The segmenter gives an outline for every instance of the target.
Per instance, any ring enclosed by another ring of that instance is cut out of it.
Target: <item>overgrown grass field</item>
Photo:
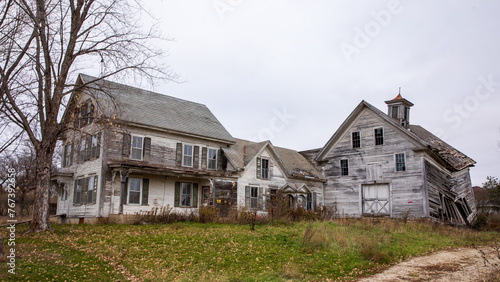
[[[26,227],[18,226],[16,241],[16,275],[9,274],[5,261],[0,264],[0,281],[117,281],[123,280],[152,281],[172,280],[191,281],[264,281],[349,279],[374,272],[383,267],[411,257],[442,249],[484,244],[499,239],[499,232],[481,232],[422,222],[404,222],[391,220],[339,219],[334,221],[257,225],[254,231],[250,231],[249,225],[214,223],[179,223],[156,225],[53,225],[54,232],[23,235]],[[0,230],[0,236],[8,236],[7,230]]]

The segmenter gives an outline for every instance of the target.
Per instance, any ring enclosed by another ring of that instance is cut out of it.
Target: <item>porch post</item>
[[[120,173],[121,186],[120,199],[119,214],[123,214],[123,205],[126,204],[127,197],[126,193],[126,189],[128,178],[129,173],[128,170],[121,170]]]

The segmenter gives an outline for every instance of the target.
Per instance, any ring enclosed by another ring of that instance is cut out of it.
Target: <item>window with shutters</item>
[[[352,148],[360,148],[360,132],[358,131],[354,132],[352,132]]]
[[[183,144],[183,150],[182,165],[185,166],[192,167],[193,165],[193,145]]]
[[[95,174],[91,176],[77,179],[75,182],[73,201],[74,205],[91,205],[96,203],[97,192],[98,186],[98,178]]]
[[[250,187],[250,207],[251,209],[255,209],[258,208],[258,187]]]
[[[340,160],[341,175],[344,176],[345,176],[349,175],[348,160],[344,159],[345,160]]]
[[[375,141],[375,145],[383,145],[384,143],[384,139],[383,128],[375,128],[374,131]]]
[[[128,200],[128,204],[141,204],[141,182],[142,182],[140,178],[129,178],[129,187]]]
[[[77,156],[77,160],[81,163],[92,159],[99,158],[100,152],[100,133],[98,133],[98,134],[90,136],[91,135],[85,136],[81,138],[79,150]]]
[[[269,159],[263,159],[265,158],[261,159],[261,178],[264,179],[269,179]]]
[[[143,137],[137,136],[132,136],[131,156],[130,158],[133,160],[142,160],[143,156]]]
[[[395,154],[396,171],[400,172],[405,171],[406,171],[405,161],[405,157],[404,153],[400,153],[402,154]]]
[[[179,182],[175,182],[174,205],[174,207],[187,207],[198,208],[198,183]]]
[[[209,148],[207,157],[208,165],[207,164],[208,169],[215,170],[217,169],[217,160],[218,150],[216,149]]]

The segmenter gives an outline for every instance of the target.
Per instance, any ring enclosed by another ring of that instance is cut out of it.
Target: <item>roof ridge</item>
[[[107,83],[116,85],[122,87],[130,88],[136,90],[138,91],[136,92],[147,92],[144,94],[154,95],[163,98],[165,97],[185,102],[201,105],[206,107],[206,105],[201,103],[181,98],[161,93],[146,89],[144,89],[126,84],[106,79],[100,79],[96,77],[89,75],[80,73],[79,76],[85,76],[97,81],[90,82],[92,83],[89,84],[96,83]]]

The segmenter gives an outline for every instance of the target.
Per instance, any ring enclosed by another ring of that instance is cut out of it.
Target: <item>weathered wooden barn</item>
[[[322,171],[327,182],[324,192],[324,205],[336,205],[341,214],[348,216],[430,217],[442,221],[462,225],[471,222],[476,214],[476,206],[472,190],[469,169],[476,163],[465,155],[420,126],[410,124],[410,110],[412,103],[400,96],[386,102],[389,112],[385,114],[364,100],[358,105],[337,130],[323,148],[307,151],[302,153],[315,161]]]

